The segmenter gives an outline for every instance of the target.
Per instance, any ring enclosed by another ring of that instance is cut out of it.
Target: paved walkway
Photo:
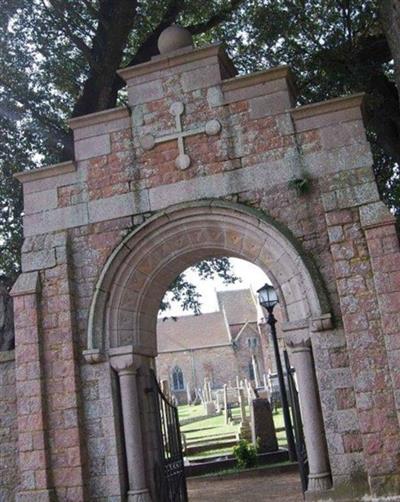
[[[303,499],[298,472],[284,472],[282,473],[270,472],[266,469],[260,469],[260,470],[245,472],[239,474],[223,476],[219,477],[215,476],[198,478],[189,478],[188,481],[189,502],[266,502],[270,501],[281,502],[303,502]]]

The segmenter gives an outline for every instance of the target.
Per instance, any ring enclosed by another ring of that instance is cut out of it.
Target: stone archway
[[[319,272],[291,233],[263,213],[238,204],[215,201],[204,201],[198,203],[173,206],[152,218],[143,225],[127,235],[108,260],[101,273],[94,292],[89,318],[87,348],[95,354],[121,345],[133,345],[135,352],[150,355],[154,354],[155,321],[161,299],[173,279],[184,269],[202,259],[213,256],[230,256],[242,258],[254,263],[267,272],[278,291],[285,321],[294,324],[308,324],[312,332],[330,328],[330,306]]]
[[[195,204],[174,206],[157,215],[129,234],[110,256],[98,280],[90,311],[86,357],[88,361],[93,362],[109,355],[112,367],[119,373],[124,418],[126,443],[130,445],[131,453],[128,457],[131,500],[140,500],[136,496],[148,497],[143,466],[138,465],[138,459],[145,455],[142,437],[149,433],[137,426],[140,422],[138,407],[140,387],[135,376],[140,365],[147,364],[156,356],[156,323],[160,302],[171,281],[185,269],[203,259],[219,256],[230,256],[245,259],[257,265],[268,274],[278,291],[285,323],[285,331],[292,344],[308,342],[311,331],[320,331],[331,327],[329,303],[318,272],[289,231],[283,228],[264,214],[238,204],[215,201],[203,201]],[[306,441],[313,452],[311,456],[310,490],[326,489],[331,485],[321,416],[319,411],[317,387],[310,358],[300,363],[298,376],[300,383],[306,387],[301,393],[314,403],[310,412],[304,407],[304,416],[309,418],[314,427],[306,428]],[[133,396],[136,404],[131,402]]]

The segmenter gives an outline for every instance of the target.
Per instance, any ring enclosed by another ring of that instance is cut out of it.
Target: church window
[[[255,380],[254,369],[252,361],[251,360],[248,364],[248,368],[249,378],[251,380]]]
[[[257,347],[257,338],[253,338],[253,346],[254,348]]]
[[[183,373],[181,369],[182,368],[176,367],[173,369],[172,376],[172,386],[174,391],[177,391],[184,390],[184,384]]]

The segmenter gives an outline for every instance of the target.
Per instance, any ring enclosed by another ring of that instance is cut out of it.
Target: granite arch
[[[134,353],[151,356],[156,356],[155,330],[158,308],[163,295],[174,278],[186,268],[203,259],[219,256],[230,256],[245,259],[257,265],[266,272],[277,289],[287,325],[307,325],[312,332],[331,328],[331,321],[329,301],[319,272],[302,248],[301,243],[285,228],[264,213],[239,204],[215,200],[207,200],[173,206],[157,214],[129,233],[109,257],[99,277],[92,300],[89,318],[86,357],[95,359],[119,346],[132,345]]]

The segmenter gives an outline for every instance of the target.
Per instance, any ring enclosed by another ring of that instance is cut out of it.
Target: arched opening
[[[266,272],[278,293],[285,332],[294,344],[310,339],[311,332],[331,327],[329,303],[320,277],[312,262],[292,235],[267,216],[240,205],[215,201],[205,201],[200,203],[173,207],[154,217],[127,236],[109,259],[99,279],[91,306],[86,357],[92,361],[108,355],[112,366],[120,375],[121,393],[128,392],[133,400],[124,418],[130,489],[132,493],[156,493],[152,478],[159,453],[153,424],[146,398],[148,383],[147,370],[153,367],[157,352],[156,333],[158,309],[163,296],[172,280],[183,270],[199,261],[213,257],[231,256],[244,259],[256,265]],[[321,488],[327,487],[328,474],[320,457],[327,453],[319,451],[317,455],[318,472],[310,473],[318,482]],[[316,428],[320,438],[323,432],[322,423],[313,422],[313,428],[306,432],[312,440]],[[318,446],[321,451],[324,446],[322,437]],[[310,391],[316,400],[316,387]]]

